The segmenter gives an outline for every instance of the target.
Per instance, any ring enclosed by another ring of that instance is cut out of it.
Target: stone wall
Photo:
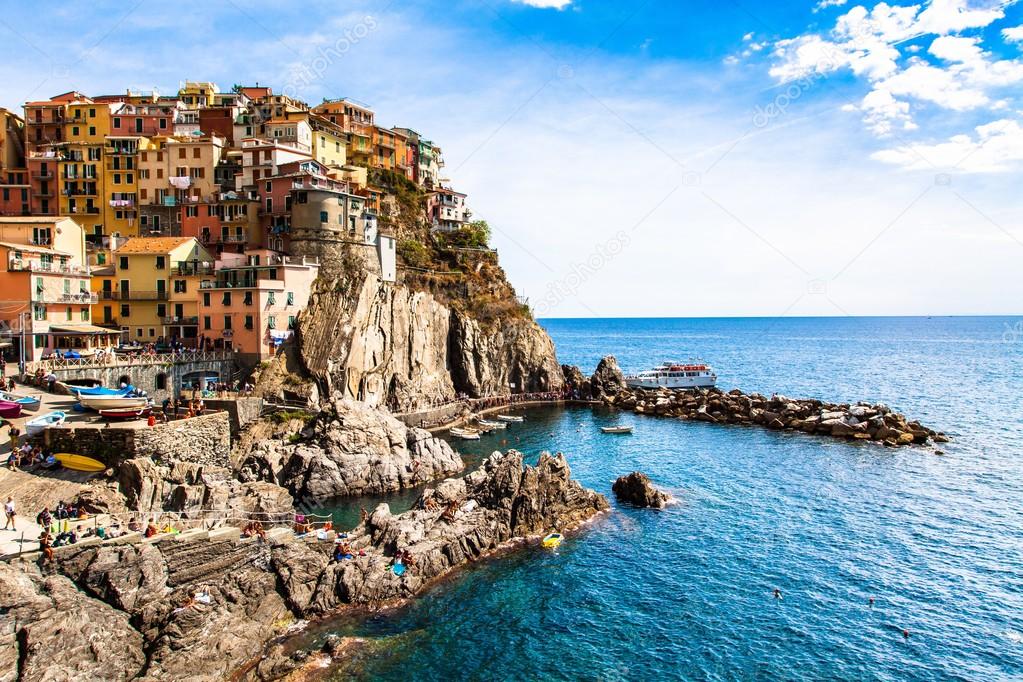
[[[262,397],[239,397],[228,399],[203,399],[207,409],[214,411],[224,411],[229,415],[232,433],[237,434],[243,428],[256,421],[260,418],[264,403]]]
[[[234,360],[205,360],[166,364],[141,364],[94,367],[76,366],[61,368],[54,368],[54,373],[60,381],[75,379],[94,379],[109,387],[119,386],[122,380],[127,378],[131,384],[145,391],[157,404],[165,398],[181,394],[182,382],[187,375],[199,372],[220,374],[221,380],[229,381],[233,379],[235,368]]]
[[[120,426],[99,424],[68,424],[47,429],[43,435],[44,447],[54,452],[68,452],[92,457],[112,467],[124,460],[139,457],[170,458],[207,465],[228,466],[231,440],[230,417],[227,412],[214,412],[202,416],[168,422],[151,427],[138,423]]]

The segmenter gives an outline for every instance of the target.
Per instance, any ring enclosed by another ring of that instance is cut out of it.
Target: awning
[[[50,324],[49,333],[54,333],[72,335],[120,335],[121,331],[88,324]]]

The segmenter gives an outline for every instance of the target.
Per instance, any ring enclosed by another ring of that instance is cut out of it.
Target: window
[[[155,390],[166,390],[167,386],[167,376],[165,373],[161,373],[156,376],[155,381]]]
[[[117,173],[113,174],[113,184],[121,184],[121,175],[120,173]]]
[[[268,193],[272,192],[272,182],[268,181],[265,184],[265,191]]]
[[[94,108],[90,108],[88,114],[90,118],[95,118],[96,116],[96,109]]]
[[[289,316],[288,319],[288,329],[294,329],[296,320],[295,316]]]
[[[120,314],[121,318],[126,319],[130,317],[130,305],[126,304],[122,304],[120,307]]]
[[[198,206],[186,206],[186,217],[198,217]]]
[[[254,329],[254,319],[252,315],[245,315],[245,329],[250,330]]]
[[[267,319],[267,325],[269,329],[276,329],[276,323],[275,316],[269,316]]]
[[[231,292],[224,292],[223,295],[222,304],[226,306],[230,306],[231,304]]]
[[[287,296],[286,303],[287,306],[291,306],[294,305],[294,293],[292,292],[287,292]]]
[[[72,316],[72,309],[69,305],[66,309],[66,321],[72,321],[73,317]]]
[[[167,316],[166,313],[166,305],[161,303],[157,305],[157,317],[163,318]]]
[[[204,316],[203,319],[203,326],[204,330],[210,330],[211,328],[211,317],[209,316]]]
[[[178,159],[182,159],[186,158],[186,149],[182,147],[178,149]]]
[[[96,136],[96,127],[94,126],[89,126],[88,131],[89,129],[89,136],[93,136],[92,137]]]
[[[328,212],[324,211],[320,211],[320,222],[323,223],[327,223],[329,219]]]
[[[173,283],[174,283],[174,293],[186,293],[187,287],[187,281],[182,279],[175,279]]]
[[[76,138],[79,134],[79,127],[77,126],[73,126],[72,129],[72,136],[76,136]]]
[[[269,291],[271,292],[268,292],[267,301],[268,305],[274,305],[275,303],[275,294],[273,291]]]
[[[46,310],[45,306],[37,305],[34,309],[34,319],[40,321],[46,319]]]
[[[162,255],[158,255],[156,258],[156,266],[155,264],[156,269],[165,269],[166,265],[166,257]]]
[[[193,158],[197,159],[201,158],[201,151],[199,147],[195,147],[194,149],[193,147]]]
[[[268,213],[272,213],[273,209],[273,202],[272,198],[267,197],[269,198],[266,198],[266,212]]]
[[[127,256],[121,256],[119,259],[119,269],[124,270],[128,269],[128,260],[129,260]]]
[[[252,305],[253,300],[252,297],[252,292],[247,290],[244,294],[244,299],[243,301],[245,305]]]
[[[224,327],[223,327],[225,331],[233,329],[232,328],[232,318],[229,316],[225,316],[224,319]]]
[[[211,304],[211,294],[208,292],[203,292],[203,305],[208,308]],[[208,319],[210,318],[205,318]]]
[[[149,328],[148,333],[149,331],[149,337],[151,338],[155,337],[155,329],[153,328]]]
[[[81,308],[80,314],[81,320],[86,322],[89,321],[90,316],[90,312],[88,308]]]
[[[166,129],[167,125],[167,119],[163,118],[159,119],[159,127],[162,129]]]

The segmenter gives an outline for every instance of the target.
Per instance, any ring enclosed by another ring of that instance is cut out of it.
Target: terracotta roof
[[[119,255],[128,254],[165,254],[182,245],[191,241],[195,241],[193,237],[134,237],[129,239],[114,251]]]

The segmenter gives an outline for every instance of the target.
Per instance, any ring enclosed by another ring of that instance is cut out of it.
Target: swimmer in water
[[[906,629],[902,629],[902,634],[904,638],[904,640],[908,640],[910,636],[910,632]]]
[[[872,597],[870,597],[868,603],[870,608],[873,608],[874,602],[874,598]]]
[[[773,594],[775,599],[782,599],[782,594],[780,590],[781,589],[775,588]]]

